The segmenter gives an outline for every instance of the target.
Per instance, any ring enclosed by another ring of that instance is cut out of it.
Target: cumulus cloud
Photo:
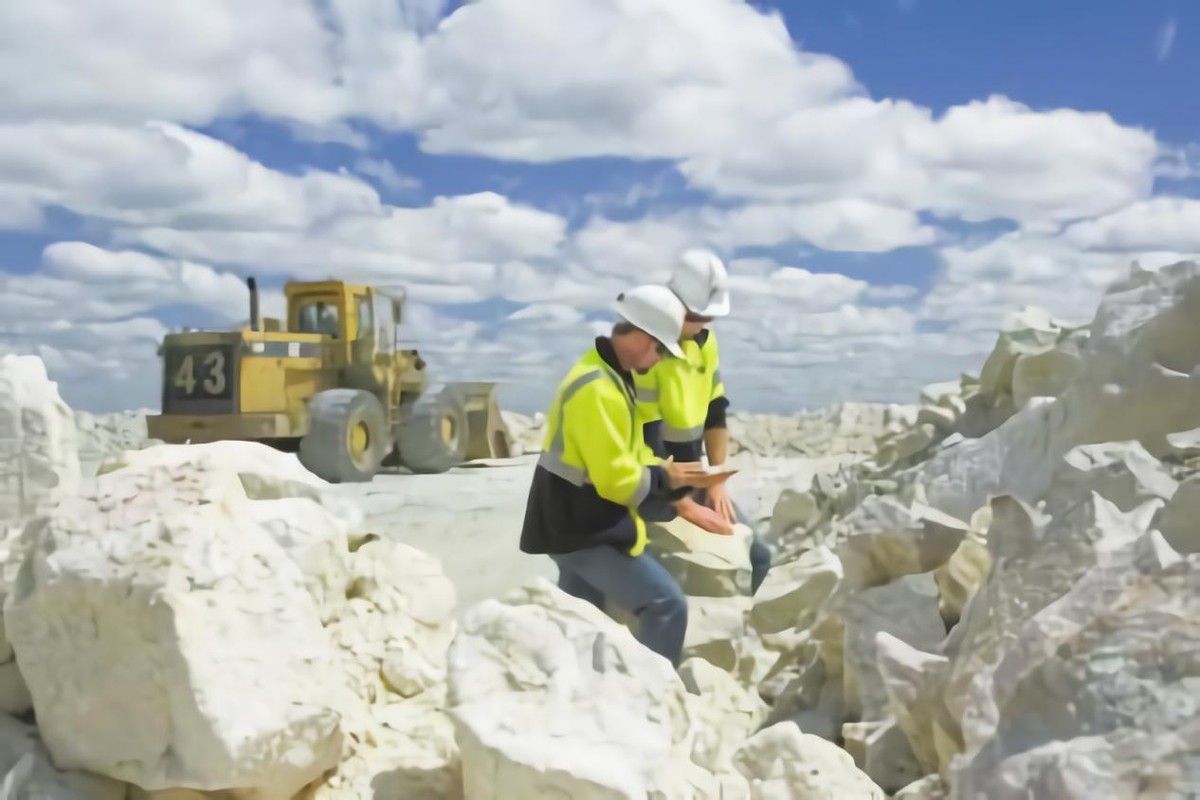
[[[1162,196],[1128,206],[1114,213],[1096,219],[1083,221],[1069,227],[1065,235],[1068,240],[1081,248],[1122,252],[1156,250],[1200,251],[1200,200],[1190,198]]]
[[[0,97],[0,231],[42,228],[59,208],[80,216],[85,232],[48,248],[36,274],[0,279],[6,307],[21,309],[0,322],[0,347],[40,352],[89,405],[154,402],[158,366],[151,347],[166,330],[155,309],[186,302],[225,324],[245,318],[244,274],[406,284],[411,304],[402,329],[447,379],[494,377],[511,382],[507,397],[531,410],[543,406],[556,377],[608,322],[607,302],[629,283],[664,279],[674,256],[686,246],[709,245],[730,259],[735,309],[718,327],[738,403],[778,409],[836,399],[910,398],[924,383],[977,367],[1005,313],[1028,302],[1077,319],[1089,315],[1104,286],[1138,258],[1151,265],[1200,250],[1195,199],[1151,197],[1154,177],[1194,178],[1193,154],[1101,113],[1032,108],[999,96],[953,106],[941,113],[900,98],[872,98],[842,60],[800,50],[779,15],[738,0],[476,0],[445,16],[447,0],[178,0],[171,2],[46,0],[0,6]],[[413,132],[424,151],[538,163],[593,156],[665,160],[659,171],[715,202],[630,218],[630,203],[654,205],[661,186],[584,199],[595,214],[577,227],[562,215],[491,192],[436,197],[421,208],[395,203],[419,185],[372,147],[375,128]],[[273,120],[299,138],[361,147],[344,168],[271,168],[196,127],[248,116]],[[828,271],[822,251],[881,253],[904,247],[935,247],[943,267],[928,290],[893,280],[882,286]],[[958,241],[941,222],[1014,219],[1018,230],[981,243]],[[775,248],[805,256],[791,262],[761,255]],[[273,291],[263,299],[277,310],[282,298]]]

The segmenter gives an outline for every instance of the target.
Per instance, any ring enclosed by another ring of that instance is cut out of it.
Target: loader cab
[[[398,341],[398,328],[401,318],[404,298],[402,293],[386,294],[372,287],[356,286],[333,281],[316,283],[290,283],[284,288],[288,301],[288,331],[325,335],[346,346],[348,358],[353,350],[387,354],[396,353]]]

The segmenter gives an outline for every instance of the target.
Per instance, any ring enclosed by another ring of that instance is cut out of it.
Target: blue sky
[[[532,412],[545,404],[556,379],[604,320],[606,299],[628,283],[661,278],[682,246],[713,246],[735,276],[735,313],[719,327],[740,408],[779,411],[849,399],[908,402],[924,384],[979,368],[1005,318],[1029,302],[1085,322],[1104,288],[1136,258],[1155,265],[1199,252],[1200,105],[1193,100],[1200,61],[1193,10],[1181,1],[971,4],[926,0],[826,3],[698,1],[687,10],[663,0],[634,8],[616,1],[484,0],[464,6],[429,0],[374,0],[332,22],[324,8],[269,0],[248,16],[232,2],[187,2],[146,15],[136,0],[93,11],[80,0],[48,0],[44,9],[7,20],[17,34],[0,54],[0,91],[14,98],[0,120],[0,267],[5,306],[24,310],[0,325],[0,350],[40,354],[70,403],[97,411],[156,404],[155,338],[177,325],[236,325],[245,313],[240,280],[253,273],[272,291],[288,276],[400,281],[414,287],[410,331],[447,378],[499,377],[509,406]],[[67,57],[54,62],[44,43],[73,41]]]

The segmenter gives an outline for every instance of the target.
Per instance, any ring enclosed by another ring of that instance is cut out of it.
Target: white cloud
[[[825,250],[883,252],[901,247],[931,244],[936,238],[936,232],[931,228],[921,224],[916,214],[906,209],[898,209],[854,198],[803,205],[749,205],[728,213],[718,227],[720,232],[713,237],[731,247],[761,245],[769,246],[790,241],[803,241]]]
[[[398,193],[406,193],[420,188],[421,182],[416,178],[398,172],[390,161],[381,159],[361,158],[355,163],[355,169],[359,174],[377,179],[388,190]]]
[[[1148,194],[1155,146],[1152,134],[1118,125],[1107,115],[1068,110],[1036,111],[999,97],[952,108],[937,120],[928,109],[903,100],[870,100],[843,61],[798,50],[778,14],[761,12],[741,0],[640,0],[482,0],[462,6],[434,27],[443,3],[431,0],[300,3],[265,0],[250,11],[231,0],[181,0],[147,9],[132,0],[95,5],[78,0],[48,0],[1,11],[0,23],[17,45],[0,54],[0,87],[9,117],[128,122],[153,117],[193,123],[250,111],[321,129],[361,116],[390,128],[415,130],[426,149],[538,162],[595,155],[682,159],[681,172],[698,185],[733,195],[815,202],[849,198],[967,218],[1068,219],[1106,213]]]
[[[817,109],[799,110],[773,128],[747,138],[740,147],[685,160],[681,170],[696,184],[730,195],[779,198],[853,197],[975,221],[996,218],[1024,220],[1062,220],[1108,212],[1149,194],[1157,148],[1151,133],[1117,125],[1108,115],[1064,109],[1040,113],[999,96],[951,108],[936,121],[928,110],[909,103],[855,98]]]
[[[82,123],[31,123],[0,123],[0,195],[43,206],[58,205],[85,216],[137,226],[170,226],[182,229],[284,230],[297,231],[347,214],[381,216],[384,212],[377,193],[362,181],[349,176],[314,170],[295,177],[264,167],[225,143],[169,123],[122,126]]]
[[[744,299],[760,307],[765,300],[772,305],[778,304],[796,314],[804,314],[832,311],[861,298],[869,286],[867,282],[853,279],[837,273],[816,274],[802,268],[784,266],[777,269],[762,277],[734,275],[730,277],[730,287],[739,307]]]
[[[137,122],[147,118],[166,118],[190,124],[203,124],[219,116],[250,112],[321,122],[330,120],[345,111],[345,103],[330,81],[336,63],[333,43],[309,4],[280,0],[175,0],[163,4],[139,0],[107,0],[102,4],[81,0],[42,0],[0,5],[0,30],[5,31],[5,46],[0,49],[0,118],[26,119],[34,116],[72,121]]]
[[[1103,114],[1033,109],[998,96],[954,107],[940,115],[904,99],[870,98],[843,61],[799,51],[779,16],[735,0],[476,0],[441,21],[445,0],[377,0],[106,2],[44,0],[0,5],[0,97],[0,229],[36,228],[47,208],[62,207],[83,217],[86,235],[113,248],[68,241],[48,247],[39,273],[0,280],[7,306],[21,309],[0,322],[1,346],[41,352],[85,406],[154,403],[159,368],[152,349],[166,329],[152,314],[162,304],[193,303],[234,324],[246,315],[242,273],[406,284],[411,301],[403,329],[446,379],[498,377],[512,382],[510,396],[530,410],[543,407],[555,380],[610,318],[603,311],[616,292],[634,282],[661,280],[682,248],[705,244],[733,257],[742,249],[801,244],[826,250],[881,253],[900,247],[937,246],[945,264],[927,297],[910,285],[881,286],[822,270],[819,251],[795,267],[764,258],[731,258],[735,312],[717,325],[736,406],[782,408],[834,399],[908,399],[922,384],[977,367],[1003,315],[1026,302],[1086,320],[1104,286],[1136,257],[1158,262],[1200,249],[1194,200],[1149,199],[1153,177],[1194,178],[1193,158]],[[598,155],[667,159],[657,181],[625,191],[615,185],[580,206],[624,212],[663,191],[667,176],[720,195],[722,203],[618,222],[596,216],[574,232],[562,216],[489,192],[437,198],[424,208],[388,204],[362,175],[396,196],[417,188],[405,165],[382,159],[360,120],[415,133],[425,150],[537,162]],[[226,143],[183,127],[212,123],[235,127],[242,114],[261,115],[306,140],[346,142],[365,151],[350,170],[272,170]],[[924,213],[938,217],[1017,220],[1020,230],[979,246],[953,243]],[[501,319],[465,320],[462,305],[478,303]]]
[[[1109,215],[1070,226],[1064,235],[1067,239],[1081,248],[1126,252],[1154,250],[1200,251],[1200,200],[1180,197],[1161,196],[1129,206]]]
[[[995,332],[1009,312],[1026,305],[1044,307],[1059,317],[1076,324],[1089,322],[1103,293],[1110,284],[1127,274],[1135,259],[1145,268],[1153,269],[1188,258],[1188,253],[1160,247],[1114,252],[1088,248],[1081,237],[1070,229],[1063,236],[1052,232],[1015,231],[973,249],[956,246],[943,247],[940,252],[945,268],[938,282],[922,300],[918,312],[921,319],[949,324],[953,330]]]
[[[447,284],[490,280],[490,274],[481,274],[481,264],[554,255],[565,235],[565,221],[554,215],[514,203],[492,192],[472,195],[436,198],[431,206],[419,208],[387,207],[381,215],[345,215],[302,230],[182,230],[164,227],[118,231],[118,242],[144,245],[181,257],[221,264],[251,264],[264,271],[310,277],[350,275],[373,279],[408,280]]]

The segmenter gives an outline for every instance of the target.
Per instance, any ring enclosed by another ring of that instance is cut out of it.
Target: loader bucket
[[[466,460],[493,458],[510,458],[512,436],[501,415],[495,392],[496,383],[490,382],[459,382],[451,384],[462,396],[466,410],[468,433]]]

